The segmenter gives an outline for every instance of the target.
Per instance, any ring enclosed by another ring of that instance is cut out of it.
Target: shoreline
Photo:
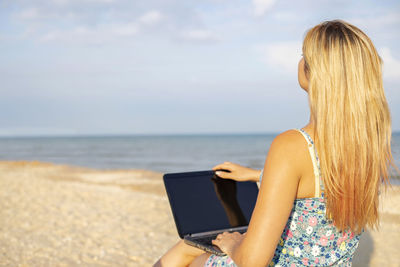
[[[162,173],[145,170],[101,170],[33,161],[0,161],[0,219],[0,266],[150,266],[169,248],[179,239],[162,182]],[[352,266],[400,266],[400,256],[397,252],[397,245],[400,241],[400,186],[394,185],[383,193],[380,205],[381,223],[379,231],[368,230],[363,235]]]

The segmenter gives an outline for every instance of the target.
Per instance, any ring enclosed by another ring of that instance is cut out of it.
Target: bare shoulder
[[[269,149],[268,156],[269,160],[269,167],[274,166],[282,169],[284,168],[288,170],[297,177],[300,177],[304,170],[304,160],[305,142],[304,138],[300,133],[295,130],[288,130],[283,132],[276,136],[271,145]]]
[[[297,131],[292,129],[281,133],[275,137],[271,145],[271,149],[284,151],[291,152],[296,154],[300,152],[300,151],[304,146],[304,139],[300,133]]]

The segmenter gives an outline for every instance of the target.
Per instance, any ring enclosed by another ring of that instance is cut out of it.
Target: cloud
[[[378,16],[375,15],[367,17],[359,17],[351,18],[350,17],[349,22],[362,28],[368,29],[372,28],[381,29],[388,26],[398,25],[400,22],[400,14],[397,12],[389,12]]]
[[[297,41],[290,41],[286,42],[280,42],[257,46],[256,49],[261,52],[262,56],[262,60],[271,66],[276,66],[282,68],[284,72],[287,72],[291,74],[297,73],[297,68],[299,60],[300,60],[301,54],[302,43]]]
[[[22,20],[32,20],[37,19],[41,16],[38,8],[27,8],[16,14],[16,17]]]
[[[272,17],[278,21],[287,22],[292,23],[298,20],[299,18],[299,17],[296,13],[288,11],[283,11],[279,12],[274,12],[272,15]]]
[[[60,41],[70,43],[102,44],[108,42],[114,41],[118,38],[126,38],[135,36],[140,33],[145,25],[154,25],[161,21],[165,16],[159,11],[153,10],[143,14],[133,21],[123,22],[86,26],[85,25],[77,26],[71,29],[61,30],[58,29],[47,32],[38,39],[42,42],[51,42]]]
[[[220,39],[217,35],[212,32],[208,30],[200,29],[194,29],[192,30],[184,31],[181,35],[181,36],[184,40],[202,42],[212,42],[219,41]]]
[[[160,12],[156,10],[152,10],[144,14],[140,17],[139,17],[138,21],[141,23],[150,25],[155,24],[159,22],[163,19],[164,16]]]
[[[63,20],[69,20],[72,18],[76,19],[78,18],[87,22],[94,20],[108,12],[110,4],[115,0],[58,0],[44,1],[46,0],[38,1],[21,1],[15,0],[15,10],[12,14],[13,17],[24,22],[28,21],[29,23],[36,22],[38,23],[43,22],[48,19],[56,19],[55,24],[59,23]]]
[[[133,23],[128,23],[126,24],[121,24],[111,25],[111,27],[107,27],[110,29],[108,30],[112,35],[127,36],[132,36],[136,35],[139,31],[139,27],[137,24]]]
[[[383,47],[380,51],[380,55],[382,58],[384,63],[383,66],[383,74],[384,78],[392,80],[396,80],[400,81],[400,60],[397,59],[393,57],[391,50],[387,47]]]
[[[155,25],[167,17],[162,11],[145,7],[133,1],[123,2],[119,5],[112,6],[109,4],[115,0],[53,0],[51,1],[40,1],[31,3],[21,2],[11,14],[13,20],[26,27],[22,30],[26,33],[23,37],[36,39],[42,41],[55,41],[59,40],[77,43],[83,41],[94,38],[94,42],[102,42],[112,39],[105,36],[100,36],[102,33],[112,35],[113,37],[124,36],[133,36],[143,31],[154,31],[156,29],[145,26]],[[78,37],[75,41],[68,38]]]
[[[50,3],[57,5],[64,6],[69,4],[78,3],[93,3],[108,4],[116,2],[115,0],[51,0]]]
[[[265,14],[274,4],[277,1],[275,0],[253,0],[254,12],[255,16],[261,16]]]
[[[81,26],[76,27],[70,30],[66,30],[62,31],[58,30],[51,31],[43,35],[39,40],[42,42],[50,42],[59,41],[67,43],[76,43],[101,44],[114,40],[119,37],[132,37],[136,35],[139,31],[139,26],[135,23],[120,23],[118,24],[113,24],[99,25],[98,27],[92,28]]]

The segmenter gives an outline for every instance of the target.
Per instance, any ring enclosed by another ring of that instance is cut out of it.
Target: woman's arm
[[[213,170],[216,171],[216,175],[222,178],[228,179],[232,179],[238,181],[251,181],[258,182],[262,170],[258,170],[242,166],[241,165],[229,162],[224,162],[224,163],[217,165],[213,167]],[[225,171],[222,170],[227,170]]]
[[[231,257],[238,266],[266,266],[271,260],[274,254],[278,242],[286,224],[295,200],[297,193],[298,184],[301,176],[302,167],[298,159],[304,151],[301,148],[302,141],[301,136],[294,131],[290,130],[283,133],[276,137],[270,147],[265,163],[263,177],[255,208],[253,212],[247,233],[243,237],[236,234],[224,234],[219,236],[213,243],[218,246]]]

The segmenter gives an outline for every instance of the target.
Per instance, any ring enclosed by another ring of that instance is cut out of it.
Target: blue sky
[[[386,95],[391,109],[394,130],[400,131],[400,45],[400,1],[289,1],[257,0],[253,1],[221,0],[149,0],[143,1],[119,0],[2,0],[0,4],[0,107],[0,136],[41,135],[211,133],[276,132],[303,126],[308,122],[309,114],[306,94],[297,84],[297,64],[301,56],[301,43],[307,29],[325,20],[344,19],[356,25],[370,36],[384,61],[384,82]]]

